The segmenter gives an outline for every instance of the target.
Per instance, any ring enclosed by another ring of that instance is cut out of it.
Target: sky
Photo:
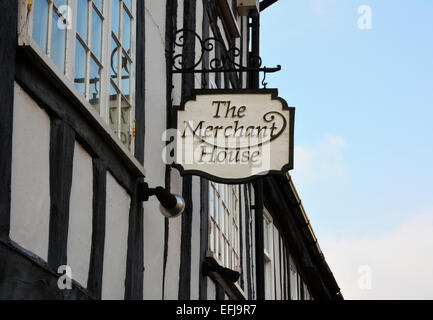
[[[433,299],[433,34],[433,0],[280,0],[261,13],[261,56],[266,67],[282,66],[282,71],[267,76],[268,88],[278,88],[280,96],[296,108],[295,125],[295,165],[291,175],[324,254],[346,299]]]

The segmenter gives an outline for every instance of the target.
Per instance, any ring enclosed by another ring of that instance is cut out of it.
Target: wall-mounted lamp
[[[160,208],[161,212],[165,217],[169,218],[173,218],[178,216],[183,213],[185,208],[185,204],[184,200],[182,196],[176,194],[172,194],[166,189],[160,186],[153,188],[149,188],[149,184],[144,182],[139,184],[139,199],[144,202],[149,200],[149,196],[156,196],[160,203]]]

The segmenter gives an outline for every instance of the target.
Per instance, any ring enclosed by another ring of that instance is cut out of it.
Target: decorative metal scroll
[[[273,68],[262,66],[262,59],[258,56],[253,56],[249,58],[249,67],[243,66],[235,60],[243,54],[239,48],[233,47],[226,49],[225,43],[222,40],[215,37],[211,37],[203,39],[194,31],[187,29],[181,29],[175,32],[172,48],[172,52],[170,53],[172,69],[172,73],[208,73],[231,72],[264,72],[264,77],[262,84],[266,87],[266,81],[265,83],[266,73],[273,73],[281,70],[281,66],[279,65]],[[193,61],[189,61],[187,54],[184,53],[182,49],[186,46],[186,34],[188,34],[195,39],[195,43],[200,45],[199,56]],[[203,64],[203,60],[206,53],[209,53],[214,50],[218,46],[225,49],[221,53],[221,57],[213,57],[209,62],[209,68],[200,69],[199,66]]]

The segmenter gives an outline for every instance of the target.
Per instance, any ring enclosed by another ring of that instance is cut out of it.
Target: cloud
[[[382,299],[386,300],[403,299],[433,299],[433,206],[421,213],[413,216],[394,229],[380,235],[338,239],[340,240],[322,238],[321,245],[328,263],[346,299]],[[368,290],[368,280],[371,275],[371,288]]]
[[[295,146],[294,162],[294,169],[291,173],[296,183],[302,186],[307,186],[311,184],[325,183],[330,184],[340,183],[345,183],[348,176],[345,164],[343,151],[347,144],[343,137],[327,135],[323,137],[319,143],[309,146]]]

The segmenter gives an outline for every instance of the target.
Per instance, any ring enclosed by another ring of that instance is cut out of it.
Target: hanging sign
[[[240,183],[250,181],[260,176],[285,172],[293,168],[293,147],[294,117],[295,109],[287,105],[286,101],[278,97],[277,89],[259,89],[255,90],[243,89],[229,89],[227,90],[195,90],[192,97],[183,102],[177,111],[177,135],[175,139],[174,166],[184,175],[200,175],[216,182],[229,183]]]

